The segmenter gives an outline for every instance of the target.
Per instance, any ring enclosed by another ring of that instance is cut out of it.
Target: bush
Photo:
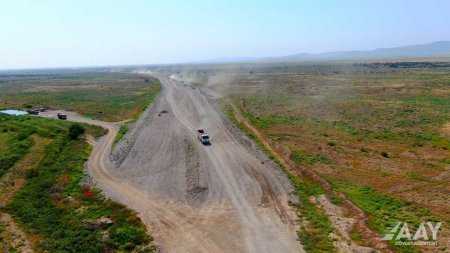
[[[73,123],[69,128],[69,135],[70,139],[75,140],[77,140],[78,139],[80,135],[84,134],[86,130],[83,126],[77,123]]]
[[[26,178],[29,179],[36,177],[40,176],[39,175],[39,172],[37,168],[33,168],[29,170],[26,173]]]
[[[331,142],[331,141],[327,143],[327,145],[332,146],[336,146],[336,143],[335,142]]]

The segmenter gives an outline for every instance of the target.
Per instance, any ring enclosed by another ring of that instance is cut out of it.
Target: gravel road
[[[86,119],[76,115],[69,115],[69,119],[101,126],[110,130],[106,136],[97,141],[88,164],[88,171],[106,195],[136,210],[151,232],[162,252],[305,252],[297,239],[295,222],[296,216],[293,210],[288,204],[290,187],[282,173],[258,156],[242,143],[226,125],[223,117],[197,88],[164,76],[155,76],[161,80],[164,89],[151,109],[147,109],[121,142],[117,144],[111,154],[111,147],[118,128],[117,124]],[[204,146],[196,138],[196,129],[204,129],[211,135],[212,145]]]

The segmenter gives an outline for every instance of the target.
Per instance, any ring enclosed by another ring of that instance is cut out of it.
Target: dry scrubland
[[[450,162],[450,141],[444,126],[450,122],[450,69],[396,69],[388,68],[380,69],[360,68],[331,70],[294,73],[260,73],[247,76],[235,84],[244,88],[248,85],[262,84],[263,88],[255,94],[248,92],[231,95],[232,100],[253,123],[274,139],[291,148],[294,161],[332,179],[340,179],[359,184],[369,185],[384,192],[419,204],[445,216],[450,217],[450,201],[448,197],[450,174],[447,170]]]
[[[368,214],[370,228],[379,233],[383,232],[397,221],[417,222],[422,221],[443,221],[446,228],[441,234],[440,246],[424,248],[429,251],[448,251],[450,212],[449,186],[450,172],[450,65],[446,63],[433,63],[425,62],[415,63],[363,64],[322,62],[316,63],[243,64],[237,65],[196,66],[188,69],[174,67],[170,70],[202,86],[215,99],[215,94],[226,93],[222,100],[224,112],[245,130],[245,126],[238,122],[232,108],[237,108],[239,114],[250,121],[257,130],[270,141],[289,150],[289,158],[299,169],[291,179],[297,186],[300,198],[306,199],[327,193],[330,200],[338,206],[343,205],[341,199],[307,176],[298,176],[301,170],[313,171],[328,183],[334,193],[344,193],[346,197]],[[318,226],[312,226],[327,235],[330,224],[320,211],[307,209],[307,201],[298,209]],[[308,251],[308,239],[320,240],[326,244],[327,240],[301,231],[300,237]],[[355,229],[350,235],[354,241],[365,244],[360,232]],[[412,252],[420,249],[410,247],[392,246],[397,251]]]
[[[21,108],[28,107],[37,108],[47,106],[54,109],[62,109],[76,111],[85,116],[107,121],[118,121],[137,118],[143,110],[151,101],[160,88],[159,82],[155,79],[132,74],[93,70],[35,70],[37,71],[0,72],[0,108]]]

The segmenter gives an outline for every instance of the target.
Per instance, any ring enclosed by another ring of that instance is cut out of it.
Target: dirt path
[[[0,180],[0,208],[5,208],[17,192],[21,189],[25,182],[24,178],[27,171],[37,166],[38,164],[44,156],[45,147],[51,143],[51,139],[47,139],[33,134],[31,137],[33,139],[34,143],[29,152],[17,162],[14,165]],[[0,225],[4,228],[3,232],[0,228],[0,252],[9,252],[9,246],[20,252],[28,253],[33,251],[32,243],[27,236],[16,223],[9,213],[0,213]]]
[[[90,174],[104,191],[106,195],[127,205],[138,212],[164,252],[304,252],[297,238],[294,222],[296,215],[288,205],[288,188],[279,173],[258,159],[238,141],[224,125],[221,116],[198,90],[163,76],[158,76],[164,88],[153,110],[144,112],[135,132],[131,131],[118,145],[120,154],[112,157],[121,157],[119,162],[115,161],[115,166],[108,160],[112,144],[119,127],[115,124],[87,119],[74,114],[69,114],[69,120],[78,121],[101,126],[109,130],[108,134],[97,142],[88,163]],[[211,134],[212,146],[203,146],[196,140],[195,129],[203,128]],[[168,111],[158,115],[163,110]]]
[[[0,213],[0,223],[4,230],[0,232],[0,249],[3,252],[10,252],[9,245],[19,252],[24,253],[33,253],[34,251],[32,248],[31,244],[26,235],[18,226],[10,215],[6,213]]]

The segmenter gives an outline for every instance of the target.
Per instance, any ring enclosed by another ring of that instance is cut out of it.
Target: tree
[[[74,140],[78,139],[79,136],[85,133],[86,130],[85,129],[83,126],[77,123],[73,123],[69,128],[69,135],[70,139]]]

